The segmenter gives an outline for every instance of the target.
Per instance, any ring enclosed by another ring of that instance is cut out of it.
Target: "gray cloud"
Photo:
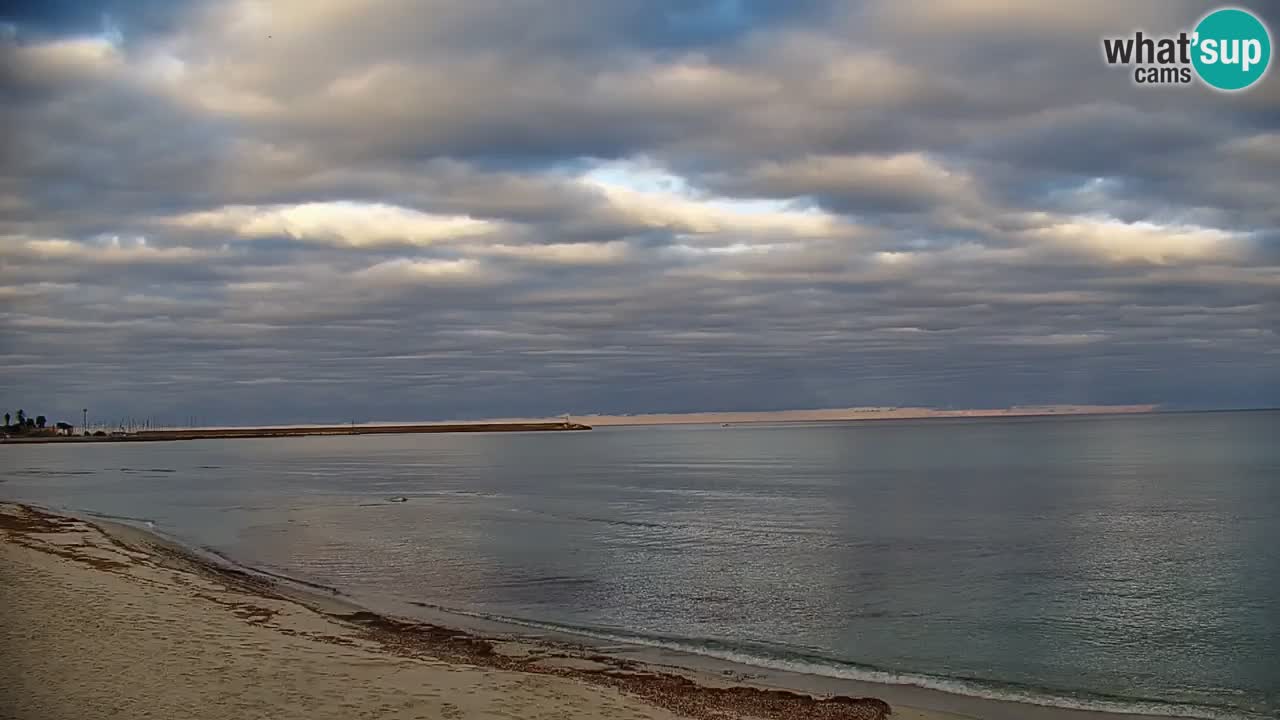
[[[770,4],[537,3],[195,4],[119,19],[120,36],[102,38],[81,13],[15,14],[0,48],[0,119],[9,130],[0,151],[0,352],[8,371],[0,385],[10,402],[70,417],[85,404],[117,416],[284,421],[869,405],[981,406],[1051,402],[1156,402],[1181,407],[1279,404],[1280,216],[1273,196],[1280,179],[1280,75],[1238,97],[1192,88],[1141,89],[1099,60],[1100,35],[1184,27],[1204,10],[1199,4],[1103,4],[1070,12],[959,0],[945,3],[798,4],[783,14]]]

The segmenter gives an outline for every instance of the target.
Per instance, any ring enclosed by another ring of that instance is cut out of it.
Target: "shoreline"
[[[672,648],[591,636],[548,625],[528,625],[512,620],[466,614],[411,601],[390,614],[373,610],[392,606],[385,598],[372,603],[323,586],[239,565],[214,551],[193,550],[172,538],[121,522],[56,513],[28,505],[0,504],[6,513],[27,513],[47,527],[77,523],[101,534],[106,541],[151,553],[151,557],[207,577],[214,577],[249,595],[278,599],[295,604],[333,622],[355,628],[360,637],[379,643],[386,652],[423,655],[454,664],[479,665],[499,670],[569,678],[638,696],[675,713],[698,717],[690,708],[711,707],[740,714],[747,708],[760,717],[877,717],[864,711],[886,701],[893,709],[892,717],[925,720],[1077,720],[1170,719],[1176,716],[1084,710],[960,694],[917,685],[886,683],[762,667]]]
[[[374,613],[337,597],[285,587],[284,583],[205,558],[158,535],[123,524],[82,519],[12,502],[0,504],[0,558],[8,581],[0,590],[9,621],[1,628],[6,647],[18,661],[0,671],[0,698],[21,717],[79,717],[111,714],[102,703],[139,706],[160,717],[192,716],[192,707],[203,707],[202,717],[348,717],[373,714],[382,717],[625,717],[641,720],[744,717],[777,719],[885,720],[890,706],[875,698],[824,697],[741,684],[730,678],[694,678],[564,643],[511,636],[485,636],[426,622]],[[150,669],[162,677],[139,673],[133,663],[152,659],[185,642],[181,653]],[[957,716],[903,713],[896,716],[924,720],[958,720]],[[318,681],[312,691],[299,696],[297,687]],[[60,598],[45,597],[51,587],[64,592]],[[64,647],[85,642],[90,649]],[[388,703],[389,693],[404,702]],[[93,593],[100,602],[81,599]]]

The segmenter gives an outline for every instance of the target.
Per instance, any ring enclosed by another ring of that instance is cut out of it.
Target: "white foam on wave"
[[[693,642],[507,617],[438,607],[447,612],[502,623],[579,636],[616,643],[658,648],[718,659],[740,665],[792,673],[889,685],[913,686],[957,695],[1067,709],[1144,716],[1166,716],[1210,720],[1266,720],[1262,716],[1203,706],[1136,699],[1111,699],[1100,697],[1072,697],[1009,686],[1002,686],[975,681],[913,673],[897,672],[833,661],[826,662],[807,659],[776,657],[714,647]]]

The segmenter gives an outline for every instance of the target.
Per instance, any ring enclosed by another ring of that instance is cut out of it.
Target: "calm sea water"
[[[1210,717],[1280,714],[1280,412],[1249,412],[1107,417],[608,429],[584,433],[378,436],[0,448],[0,498],[152,521],[161,530],[239,560],[360,593],[373,593],[818,674],[907,682],[968,693],[1119,710],[1170,710]]]

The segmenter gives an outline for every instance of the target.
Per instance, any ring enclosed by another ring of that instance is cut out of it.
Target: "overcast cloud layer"
[[[1049,403],[1159,403],[1178,408],[1280,406],[1280,71],[1245,93],[1219,94],[1202,87],[1134,88],[1127,72],[1101,63],[1101,36],[1186,29],[1214,5],[1177,1],[1030,3],[1021,9],[988,0],[841,2],[254,0],[210,2],[8,2],[0,23],[0,319],[3,404],[74,420],[86,405],[98,416],[241,423],[886,405],[989,406]],[[1276,35],[1275,6],[1258,9]]]

